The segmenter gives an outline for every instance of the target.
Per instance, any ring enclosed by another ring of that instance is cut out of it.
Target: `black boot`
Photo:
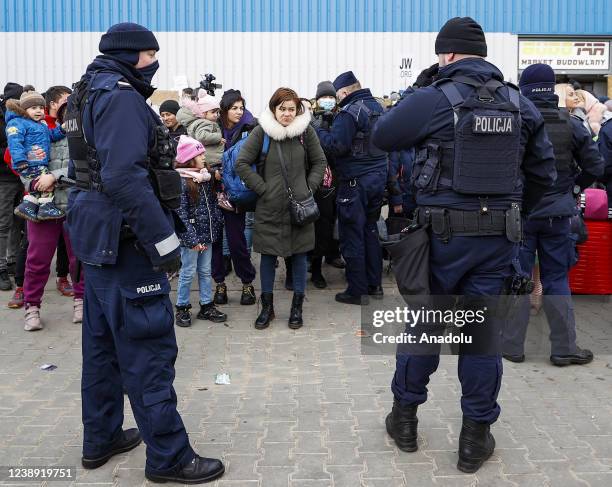
[[[200,304],[200,310],[197,315],[197,319],[204,320],[208,320],[216,323],[225,322],[227,319],[227,315],[218,310],[212,302],[205,304]]]
[[[312,273],[311,280],[314,286],[319,289],[323,289],[327,287],[327,283],[325,279],[322,274],[321,267],[322,261],[322,257],[313,257],[311,260]]]
[[[249,283],[250,284],[243,284],[242,288],[242,292],[240,302],[241,305],[252,305],[256,303],[256,298],[255,291],[253,285]]]
[[[551,355],[550,358],[551,363],[556,366],[564,366],[573,364],[582,365],[590,363],[594,357],[592,352],[587,349],[582,349],[576,346],[576,350],[573,354],[565,355]]]
[[[462,427],[459,439],[459,458],[457,468],[461,471],[467,473],[475,473],[492,454],[495,447],[495,442],[494,438],[490,432],[490,425],[486,423],[478,423],[464,416]]]
[[[413,452],[418,449],[417,440],[417,431],[418,419],[416,415],[418,406],[402,406],[395,400],[392,410],[388,415],[385,422],[387,432],[394,440],[399,449],[406,452]]]
[[[260,330],[268,327],[270,323],[275,317],[273,303],[273,293],[262,293],[261,298],[262,309],[261,309],[260,313],[255,322],[255,328]]]
[[[12,283],[11,281],[7,270],[1,270],[0,273],[0,290],[5,291],[11,290],[12,288]]]
[[[190,327],[192,323],[191,318],[191,311],[190,313],[191,305],[189,304],[185,306],[176,306],[176,310],[175,321],[176,325],[182,327]]]
[[[105,464],[112,456],[129,451],[136,447],[141,443],[142,439],[137,428],[133,428],[122,431],[120,438],[111,445],[106,453],[100,455],[94,458],[86,457],[82,457],[82,466],[86,469],[95,469]]]
[[[228,304],[227,287],[225,283],[217,283],[215,292],[213,300],[214,304],[219,305]]]
[[[148,471],[145,467],[145,477],[149,480],[156,483],[176,482],[186,484],[197,484],[211,481],[223,475],[225,470],[223,464],[220,460],[202,457],[197,454],[191,462],[179,469],[175,468],[165,471],[157,472]]]
[[[289,328],[293,329],[297,329],[301,328],[303,324],[302,313],[302,309],[303,301],[305,296],[304,294],[294,293],[292,301],[288,323]]]

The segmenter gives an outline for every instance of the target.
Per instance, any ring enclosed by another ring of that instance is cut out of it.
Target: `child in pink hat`
[[[185,228],[185,232],[177,232],[181,243],[181,267],[178,280],[176,310],[176,325],[186,327],[191,326],[190,295],[191,284],[197,272],[199,281],[199,298],[200,310],[197,316],[198,319],[220,322],[226,321],[227,315],[216,309],[212,299],[211,261],[212,253],[212,244],[222,237],[223,218],[220,209],[216,203],[215,188],[216,180],[211,177],[210,167],[206,163],[206,149],[202,143],[190,137],[183,135],[179,138],[175,167],[182,177],[182,187],[181,204],[177,212]]]
[[[218,122],[220,107],[218,101],[203,90],[199,90],[198,96],[198,100],[187,100],[183,101],[182,107],[178,112],[176,116],[179,123],[185,127],[189,136],[197,140],[203,144],[207,153],[206,158],[209,166],[216,170],[220,169],[221,161],[225,146],[225,141],[222,137],[221,127]]]

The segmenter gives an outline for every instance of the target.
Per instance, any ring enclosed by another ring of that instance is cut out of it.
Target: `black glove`
[[[334,117],[334,113],[330,111],[326,111],[321,114],[321,123],[320,128],[325,130],[329,130],[333,121]]]
[[[168,274],[172,274],[178,272],[181,267],[181,258],[179,254],[153,267],[154,272],[163,272]]]
[[[428,86],[435,82],[437,78],[439,67],[438,63],[436,63],[431,66],[423,70],[418,76],[414,84],[414,86],[419,88]]]

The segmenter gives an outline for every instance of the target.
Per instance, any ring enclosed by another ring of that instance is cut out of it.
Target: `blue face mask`
[[[330,111],[334,109],[336,105],[336,103],[334,99],[328,98],[330,99],[320,99],[318,102],[319,107],[323,109],[323,110]]]
[[[159,67],[159,63],[157,60],[145,67],[137,69],[142,75],[145,81],[150,84],[153,78]]]

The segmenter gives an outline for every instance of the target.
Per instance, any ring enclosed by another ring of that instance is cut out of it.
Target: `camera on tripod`
[[[217,78],[214,75],[209,73],[203,76],[204,79],[200,82],[200,87],[206,91],[210,96],[215,96],[215,89],[222,89],[222,84],[212,82]]]

